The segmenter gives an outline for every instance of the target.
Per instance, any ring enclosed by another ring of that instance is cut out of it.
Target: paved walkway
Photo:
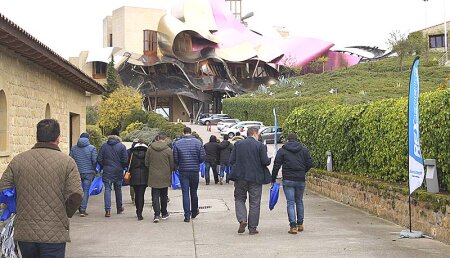
[[[89,217],[81,218],[76,214],[71,220],[71,242],[67,247],[66,257],[280,257],[449,257],[450,246],[431,239],[399,239],[399,233],[403,227],[313,193],[307,191],[305,197],[305,231],[293,236],[287,233],[289,228],[287,219],[285,198],[281,189],[279,201],[274,210],[270,211],[268,207],[269,185],[264,186],[259,230],[260,234],[251,236],[247,233],[237,234],[238,223],[236,221],[234,210],[233,185],[208,185],[201,179],[199,189],[199,204],[202,208],[199,216],[188,223],[183,223],[181,190],[169,190],[170,203],[168,209],[170,213],[169,219],[158,223],[152,223],[153,215],[150,202],[150,190],[146,191],[146,203],[144,209],[144,221],[138,221],[135,216],[135,209],[130,200],[128,187],[123,188],[125,213],[118,215],[112,212],[112,217],[104,218],[103,195],[91,197],[88,208]],[[209,134],[202,126],[191,126],[205,139],[209,139]]]

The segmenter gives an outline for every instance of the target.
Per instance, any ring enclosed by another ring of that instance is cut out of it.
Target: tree
[[[387,42],[390,47],[391,47],[392,51],[398,54],[399,60],[400,71],[403,71],[403,60],[405,56],[409,53],[411,48],[410,46],[410,42],[408,42],[406,35],[397,30],[390,33],[390,37]]]
[[[142,100],[143,96],[139,92],[132,88],[123,86],[120,86],[119,88],[110,94],[110,96],[102,101],[100,105],[99,122],[99,126],[105,130],[109,130],[115,128],[123,128],[122,123],[127,120],[127,116],[128,117],[135,112],[139,112],[142,108]]]
[[[106,89],[104,96],[107,97],[119,87],[122,85],[120,78],[118,74],[118,73],[114,67],[114,59],[112,55],[111,57],[111,61],[108,63],[107,68],[107,79],[106,77],[107,82],[104,85]]]
[[[301,74],[302,68],[302,66],[300,66],[297,64],[297,60],[295,57],[291,56],[288,56],[284,59],[283,64],[280,68],[281,75],[286,76],[284,77],[289,78],[293,76],[297,76]]]

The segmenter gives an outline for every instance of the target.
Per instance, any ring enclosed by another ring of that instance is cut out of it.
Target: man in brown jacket
[[[148,167],[149,173],[148,182],[148,186],[152,188],[151,192],[152,196],[152,204],[154,212],[154,223],[159,222],[160,218],[166,219],[170,216],[167,210],[168,188],[171,184],[171,173],[175,168],[172,150],[168,147],[167,136],[165,133],[159,133],[159,140],[150,145],[146,153],[145,162],[145,166]]]
[[[82,199],[81,180],[75,161],[69,156],[61,152],[58,146],[60,142],[60,125],[55,119],[44,119],[37,124],[37,142],[32,149],[20,154],[13,158],[4,172],[0,181],[0,190],[16,187],[16,193],[17,215],[14,224],[14,239],[18,242],[22,257],[64,257],[66,242],[70,241],[69,232],[69,220],[80,206]]]

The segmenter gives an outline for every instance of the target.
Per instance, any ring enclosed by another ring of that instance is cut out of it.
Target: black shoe
[[[158,223],[160,219],[160,216],[155,216],[153,221],[154,223]]]
[[[255,228],[249,228],[249,235],[254,235],[259,233],[259,231]]]
[[[185,222],[189,223],[190,222],[190,218],[185,218],[184,221]]]
[[[196,211],[192,212],[192,213],[191,217],[194,218],[196,218],[199,214],[199,210],[197,209]]]
[[[164,220],[168,219],[169,217],[169,213],[165,214],[163,214],[161,218]]]
[[[138,216],[138,220],[143,220],[143,216]]]

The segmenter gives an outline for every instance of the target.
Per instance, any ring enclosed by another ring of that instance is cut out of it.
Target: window
[[[8,148],[8,127],[7,118],[7,105],[5,92],[2,90],[0,90],[0,152],[6,152]]]
[[[439,34],[441,35],[430,35],[429,38],[429,47],[432,48],[443,48],[444,46],[444,34]],[[448,43],[447,44],[448,46]]]
[[[107,64],[103,62],[93,62],[93,78],[96,79],[102,79],[106,78],[106,76]]]
[[[113,46],[113,35],[111,34],[109,34],[108,43],[109,43],[108,46],[111,47]]]
[[[190,35],[186,33],[181,33],[181,34],[177,36],[177,39],[173,47],[174,47],[174,51],[177,52],[185,53],[192,50],[192,40]]]
[[[156,56],[157,52],[157,33],[156,31],[148,30],[144,30],[144,43],[143,41],[144,54],[150,56]]]

